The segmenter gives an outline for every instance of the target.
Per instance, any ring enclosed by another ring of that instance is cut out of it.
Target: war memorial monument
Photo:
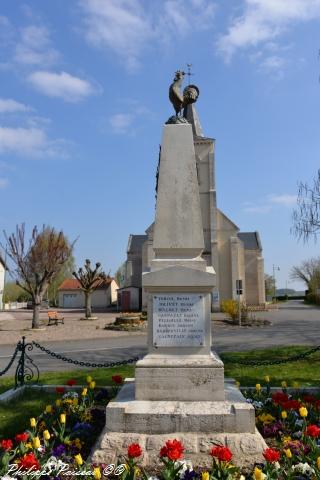
[[[185,457],[199,464],[208,462],[208,452],[213,443],[220,443],[232,449],[235,463],[239,465],[252,461],[260,461],[262,452],[267,446],[255,427],[254,406],[248,404],[232,380],[225,380],[223,362],[211,348],[214,341],[211,330],[211,293],[216,283],[216,274],[213,266],[208,266],[202,256],[204,242],[192,126],[182,112],[199,97],[199,89],[191,84],[181,91],[184,73],[178,71],[169,91],[169,97],[176,112],[163,127],[153,244],[154,255],[149,272],[143,274],[143,286],[148,296],[148,354],[136,364],[135,379],[127,379],[115,399],[109,403],[106,409],[106,425],[93,453],[93,462],[113,463],[118,456],[125,453],[127,446],[131,443],[139,443],[144,452],[143,463],[151,466],[157,461],[160,448],[169,439],[180,439],[185,447]]]

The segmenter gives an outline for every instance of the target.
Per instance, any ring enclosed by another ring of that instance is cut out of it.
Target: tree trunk
[[[86,318],[90,318],[92,316],[91,301],[91,292],[85,292],[85,309],[86,311],[85,316]]]
[[[34,303],[33,313],[32,324],[32,328],[39,328],[40,326],[39,318],[40,308],[40,303]]]

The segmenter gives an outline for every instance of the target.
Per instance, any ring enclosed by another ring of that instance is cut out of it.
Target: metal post
[[[24,385],[25,375],[24,376],[25,370],[25,336],[22,337],[21,348],[21,353],[18,366],[19,370],[18,372],[18,376],[17,380],[18,380],[20,386],[22,386]]]
[[[241,297],[240,290],[237,291],[239,292],[238,295],[239,310],[238,314],[239,312],[239,325],[241,328],[241,304],[240,299]]]

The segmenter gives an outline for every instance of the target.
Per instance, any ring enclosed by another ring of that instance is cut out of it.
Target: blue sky
[[[311,182],[319,166],[320,139],[319,130],[320,93],[318,52],[320,47],[320,0],[236,0],[225,2],[213,0],[88,0],[23,1],[2,0],[0,7],[0,226],[10,233],[17,223],[26,222],[27,226],[48,224],[64,231],[71,240],[79,237],[74,251],[78,265],[88,257],[95,261],[101,261],[106,272],[114,272],[124,259],[129,233],[142,233],[153,220],[155,175],[162,125],[173,112],[167,97],[168,87],[177,69],[185,69],[188,62],[194,64],[192,81],[201,88],[197,108],[205,134],[216,139],[216,174],[218,205],[243,231],[259,230],[264,250],[265,271],[272,274],[272,264],[281,267],[277,274],[278,286],[284,287],[291,267],[319,253],[318,245],[298,243],[290,233],[292,211],[296,202],[297,182],[301,180]],[[289,282],[288,287],[302,288],[302,284]]]

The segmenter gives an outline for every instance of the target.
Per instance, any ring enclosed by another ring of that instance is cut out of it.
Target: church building
[[[221,301],[228,299],[238,299],[237,284],[238,279],[242,281],[241,300],[248,305],[259,305],[265,303],[264,264],[260,238],[257,231],[249,232],[241,232],[239,227],[217,207],[217,201],[215,175],[215,140],[204,135],[194,104],[190,104],[185,108],[184,115],[192,126],[197,165],[198,180],[201,206],[204,241],[205,246],[202,256],[206,261],[208,266],[212,266],[216,273],[216,285],[212,293],[212,310],[219,310]],[[153,248],[153,223],[147,229],[144,235],[129,235],[127,258],[121,268],[121,281],[118,293],[118,308],[123,311],[146,309],[147,299],[142,287],[142,272],[149,271],[151,261],[154,255]]]

